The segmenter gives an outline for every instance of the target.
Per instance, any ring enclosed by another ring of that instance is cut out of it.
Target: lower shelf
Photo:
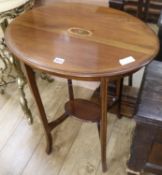
[[[65,105],[65,110],[67,114],[75,116],[75,117],[86,121],[97,122],[100,120],[100,106],[97,104],[93,102],[87,100],[81,99],[73,99],[75,100],[68,101]]]

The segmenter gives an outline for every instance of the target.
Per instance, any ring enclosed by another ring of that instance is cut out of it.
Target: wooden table
[[[110,80],[116,78],[131,74],[149,63],[154,58],[158,51],[159,44],[156,36],[148,26],[139,20],[127,14],[113,9],[91,5],[74,3],[57,3],[35,9],[19,17],[11,24],[7,30],[5,37],[7,45],[14,55],[23,63],[31,90],[34,96],[40,115],[46,136],[47,142],[47,153],[51,153],[52,143],[51,130],[66,119],[69,115],[73,115],[81,119],[86,120],[94,121],[99,123],[99,129],[101,145],[101,158],[103,171],[107,170],[106,159],[107,119],[107,87]],[[59,118],[52,122],[48,122],[35,79],[35,74],[33,69],[37,69],[56,76],[63,77],[68,79],[69,95],[70,100],[65,105],[65,113]],[[89,101],[81,99],[74,99],[71,79],[93,81],[101,81],[101,103],[98,105]],[[129,64],[123,65],[119,64],[119,60],[132,55],[135,59],[135,61]]]

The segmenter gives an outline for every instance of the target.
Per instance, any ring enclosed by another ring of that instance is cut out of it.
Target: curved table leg
[[[47,154],[50,154],[52,150],[52,138],[50,130],[50,127],[48,127],[48,123],[46,115],[44,108],[39,92],[36,82],[35,77],[35,73],[29,66],[25,65],[24,65],[27,77],[28,82],[31,90],[33,94],[34,99],[36,103],[39,113],[39,115],[43,125],[45,133],[47,144],[46,150]]]
[[[107,171],[106,154],[107,137],[107,94],[108,80],[106,78],[102,78],[101,81],[101,87],[100,91],[101,95],[100,94],[101,98],[101,112],[100,127],[98,127],[100,131],[99,133],[100,133],[101,149],[101,159],[103,172],[106,172]]]
[[[26,75],[28,82],[29,85],[35,101],[38,109],[40,118],[43,125],[44,130],[46,138],[47,143],[46,150],[47,154],[50,154],[52,150],[52,137],[51,133],[52,129],[53,129],[65,120],[69,115],[65,113],[62,115],[57,119],[49,123],[47,119],[44,107],[40,96],[36,81],[35,76],[35,72],[29,66],[25,65],[24,66]]]

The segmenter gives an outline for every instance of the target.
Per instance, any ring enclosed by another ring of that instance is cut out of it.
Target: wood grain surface
[[[9,48],[17,57],[27,64],[31,66],[59,76],[66,76],[74,78],[89,78],[94,79],[97,77],[116,76],[114,75],[124,74],[136,70],[145,65],[155,57],[159,47],[157,38],[153,31],[145,24],[136,18],[122,12],[109,8],[93,5],[74,3],[55,3],[43,7],[37,8],[17,18],[9,27],[5,36],[6,41]],[[136,61],[130,64],[124,66],[120,65],[119,60],[128,56],[133,56]],[[58,64],[53,61],[56,57],[63,58],[65,62],[62,64]],[[81,29],[77,34],[73,34],[68,31],[72,27]],[[82,30],[87,30],[92,33],[90,36],[82,35]]]

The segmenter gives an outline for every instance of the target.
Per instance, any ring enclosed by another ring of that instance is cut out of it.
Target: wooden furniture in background
[[[117,115],[120,119],[122,116],[130,118],[134,118],[133,117],[135,110],[138,94],[139,90],[138,88],[126,85],[124,85],[122,90],[120,102],[120,105],[118,100],[116,100],[116,103],[113,103],[116,98],[119,98],[116,95],[116,85],[112,86],[112,83],[110,83],[110,86],[108,88],[108,94],[107,98],[108,98],[110,102],[107,107],[107,108],[109,112]],[[100,104],[100,88],[98,88],[93,94],[91,98],[92,101],[98,104]],[[121,108],[119,114],[119,108]]]
[[[137,109],[135,115],[135,119],[137,123],[134,134],[133,141],[131,149],[131,154],[129,162],[128,161],[129,174],[140,174],[141,171],[145,171],[154,173],[158,175],[162,175],[162,156],[161,152],[162,148],[162,96],[162,88],[161,90],[162,84],[162,63],[158,61],[153,61],[145,70],[138,102]]]
[[[123,12],[108,8],[92,5],[73,3],[56,3],[52,5],[37,8],[15,20],[8,28],[5,37],[8,46],[11,51],[20,61],[24,63],[24,66],[30,87],[39,110],[40,116],[44,129],[47,141],[47,153],[50,153],[52,149],[52,140],[51,131],[59,124],[63,121],[70,115],[74,115],[78,118],[94,122],[97,122],[100,135],[101,147],[101,158],[103,171],[107,171],[106,157],[107,123],[107,104],[109,104],[109,98],[107,101],[107,89],[110,80],[122,78],[123,76],[131,74],[149,63],[158,52],[158,41],[156,36],[151,29],[149,29],[147,25],[135,18]],[[65,113],[55,121],[48,122],[46,115],[38,89],[35,78],[35,74],[32,68],[54,75],[66,78],[68,79],[69,96],[69,100],[65,105]],[[100,106],[90,101],[81,99],[75,99],[73,92],[71,79],[91,81],[100,81],[101,85],[100,96]],[[123,65],[119,64],[119,60],[130,55],[134,57],[135,61],[129,64]],[[113,21],[115,17],[118,21]],[[55,20],[53,20],[53,16],[55,16]]]
[[[158,21],[159,30],[158,31],[158,35],[160,43],[160,49],[156,57],[155,56],[155,60],[162,61],[162,10]]]
[[[118,9],[129,13],[138,17],[142,20],[146,22],[152,22],[157,23],[158,17],[159,19],[160,11],[162,8],[162,1],[160,0],[111,0],[109,1],[110,7]]]

